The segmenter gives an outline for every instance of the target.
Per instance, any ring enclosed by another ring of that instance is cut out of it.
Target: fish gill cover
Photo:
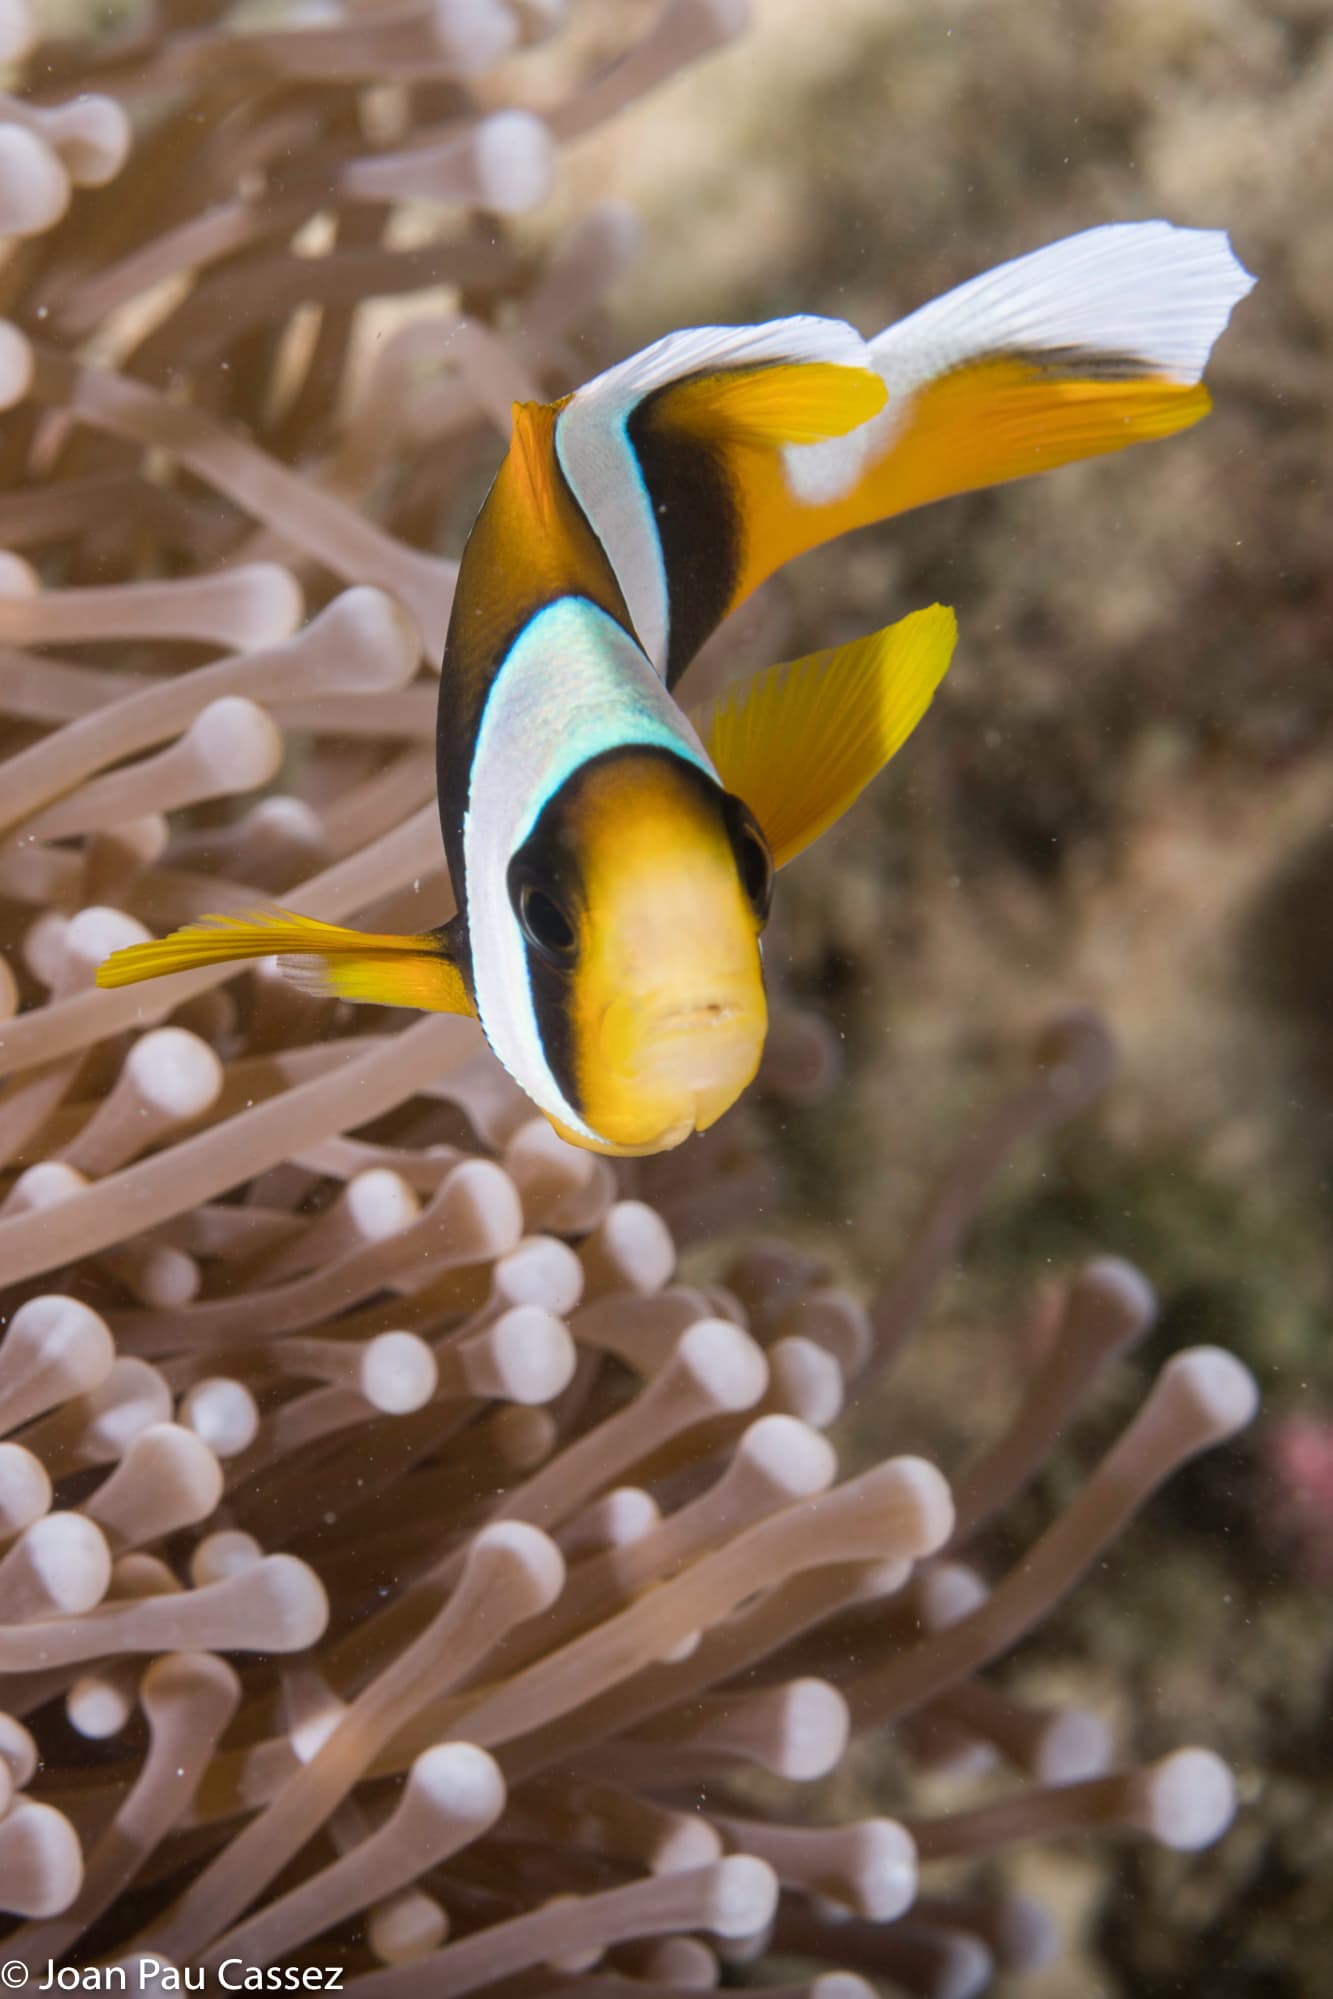
[[[1102,1258],[1067,1277],[1018,1408],[950,1482],[921,1455],[889,1455],[845,1475],[825,1431],[902,1353],[1010,1154],[1081,1112],[1110,1080],[1111,1043],[1095,1016],[1069,1014],[947,1168],[868,1306],[804,1253],[761,1236],[775,1167],[744,1114],[673,1160],[616,1165],[572,1150],[533,1117],[464,1020],[373,1017],[287,987],[266,964],[198,971],[162,991],[95,992],[104,954],[196,915],[276,895],[326,919],[415,928],[449,913],[434,813],[434,679],[461,532],[511,405],[573,386],[636,233],[623,208],[593,206],[544,254],[504,221],[544,199],[560,148],[740,28],[740,7],[676,0],[542,119],[505,103],[509,61],[564,25],[552,0],[441,0],[233,25],[213,6],[170,8],[96,39],[41,40],[20,9],[5,16],[19,91],[0,106],[3,456],[0,699],[6,719],[0,1225],[0,1899],[16,1964],[336,1965],[359,1996],[574,1991],[623,1999],[719,1983],[855,1999],[875,1980],[950,1999],[1050,1957],[1051,1919],[984,1863],[1016,1842],[1115,1827],[1192,1851],[1229,1824],[1232,1780],[1206,1746],[1143,1762],[1091,1711],[1017,1700],[988,1670],[1045,1619],[1173,1469],[1249,1421],[1256,1391],[1241,1363],[1212,1346],[1176,1353],[1099,1465],[1007,1570],[990,1566],[986,1527],[1033,1483],[1099,1374],[1151,1326],[1153,1293],[1132,1267]],[[777,1018],[760,1085],[780,1101],[819,1091],[835,1066],[820,1024],[788,1009]],[[893,1757],[875,1812],[839,1810],[869,1744]],[[952,1810],[931,1803],[939,1773],[1001,1771],[1002,1783]]]

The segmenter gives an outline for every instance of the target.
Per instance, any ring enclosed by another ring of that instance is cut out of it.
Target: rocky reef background
[[[881,1267],[929,1168],[917,1139],[982,1101],[1018,1030],[1060,997],[1095,1000],[1123,1043],[1118,1087],[1043,1160],[1014,1170],[968,1267],[969,1295],[1096,1242],[1139,1259],[1161,1289],[1162,1317],[1142,1366],[1189,1338],[1224,1339],[1257,1370],[1266,1408],[1240,1473],[1206,1465],[1130,1536],[1117,1563],[1027,1649],[1012,1684],[1098,1687],[1125,1670],[1155,1729],[1207,1712],[1250,1800],[1225,1847],[1189,1867],[1137,1851],[1033,1854],[1033,1880],[1091,1913],[1092,1959],[1061,1963],[1024,1991],[1299,1995],[1321,1989],[1333,1937],[1333,1852],[1316,1803],[1333,1770],[1327,1584],[1333,1561],[1333,832],[1333,574],[1328,561],[1333,332],[1333,20],[1321,0],[1123,0],[1095,10],[1047,0],[915,5],[882,0],[755,0],[751,34],[572,155],[564,189],[612,183],[646,220],[649,249],[618,303],[627,347],[676,324],[811,310],[845,315],[869,332],[981,268],[1097,221],[1145,217],[1226,228],[1258,281],[1209,368],[1215,413],[1186,437],[910,516],[804,559],[736,621],[735,661],[832,643],[936,597],[957,606],[962,637],[946,693],[902,764],[785,880],[771,957],[846,1037],[846,1083],[825,1103],[784,1117],[792,1226],[862,1280]],[[950,1341],[947,1322],[890,1391],[896,1434],[909,1395],[923,1435],[979,1433],[1007,1395],[1008,1327],[987,1348],[972,1321]],[[1069,1449],[1065,1477],[1094,1449],[1096,1427]]]

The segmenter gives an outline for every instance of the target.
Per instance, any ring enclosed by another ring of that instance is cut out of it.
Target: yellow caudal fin
[[[1221,233],[1147,222],[1094,228],[974,278],[867,341],[840,321],[798,316],[752,327],[704,327],[672,334],[592,380],[555,408],[554,431],[559,472],[614,573],[635,637],[672,688],[720,621],[782,564],[836,536],[953,494],[1013,480],[1176,432],[1198,421],[1210,406],[1201,378],[1211,348],[1252,282]]]
[[[953,611],[936,604],[863,639],[763,671],[728,692],[694,720],[724,785],[750,807],[768,840],[776,867],[783,866],[835,822],[906,740],[921,719],[950,663],[958,631]]]
[[[239,915],[207,915],[158,941],[115,951],[97,970],[97,986],[110,989],[200,966],[278,955],[281,969],[299,985],[347,1000],[461,1014],[474,1012],[462,977],[437,934],[405,935],[365,933],[332,925],[276,907]]]
[[[867,342],[868,358],[889,392],[885,420],[838,443],[789,448],[775,458],[751,454],[735,469],[745,546],[728,609],[792,556],[844,532],[950,495],[1013,480],[1180,431],[1206,415],[1211,401],[1200,379],[1212,346],[1253,281],[1236,260],[1224,234],[1151,222],[1097,227],[996,268],[910,315]]]

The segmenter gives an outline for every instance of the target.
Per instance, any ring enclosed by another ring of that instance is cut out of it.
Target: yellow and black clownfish
[[[404,937],[352,932],[281,910],[203,919],[159,942],[113,953],[97,975],[109,987],[192,966],[274,953],[342,998],[475,1014],[501,1062],[566,1138],[611,1154],[654,1153],[713,1123],[755,1076],[767,1027],[760,943],[775,873],[837,818],[913,731],[947,668],[956,636],[953,613],[937,605],[860,641],[755,675],[705,714],[687,715],[672,696],[680,675],[717,623],[782,563],[832,537],[947,495],[991,485],[1186,428],[1210,407],[1200,378],[1212,345],[1251,283],[1222,234],[1152,222],[1099,227],[998,267],[866,341],[846,323],[811,317],[673,333],[557,403],[515,407],[512,442],[466,545],[443,657],[438,730],[439,809],[459,914],[438,932]]]

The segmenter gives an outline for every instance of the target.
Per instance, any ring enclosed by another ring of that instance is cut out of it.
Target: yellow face
[[[614,1153],[656,1153],[706,1128],[735,1102],[757,1071],[768,1022],[758,939],[767,915],[770,868],[766,846],[744,807],[678,757],[628,750],[587,767],[564,808],[556,830],[555,899],[572,935],[560,997],[572,1100],[596,1147]],[[553,1120],[575,1143],[590,1144],[587,1135]]]

